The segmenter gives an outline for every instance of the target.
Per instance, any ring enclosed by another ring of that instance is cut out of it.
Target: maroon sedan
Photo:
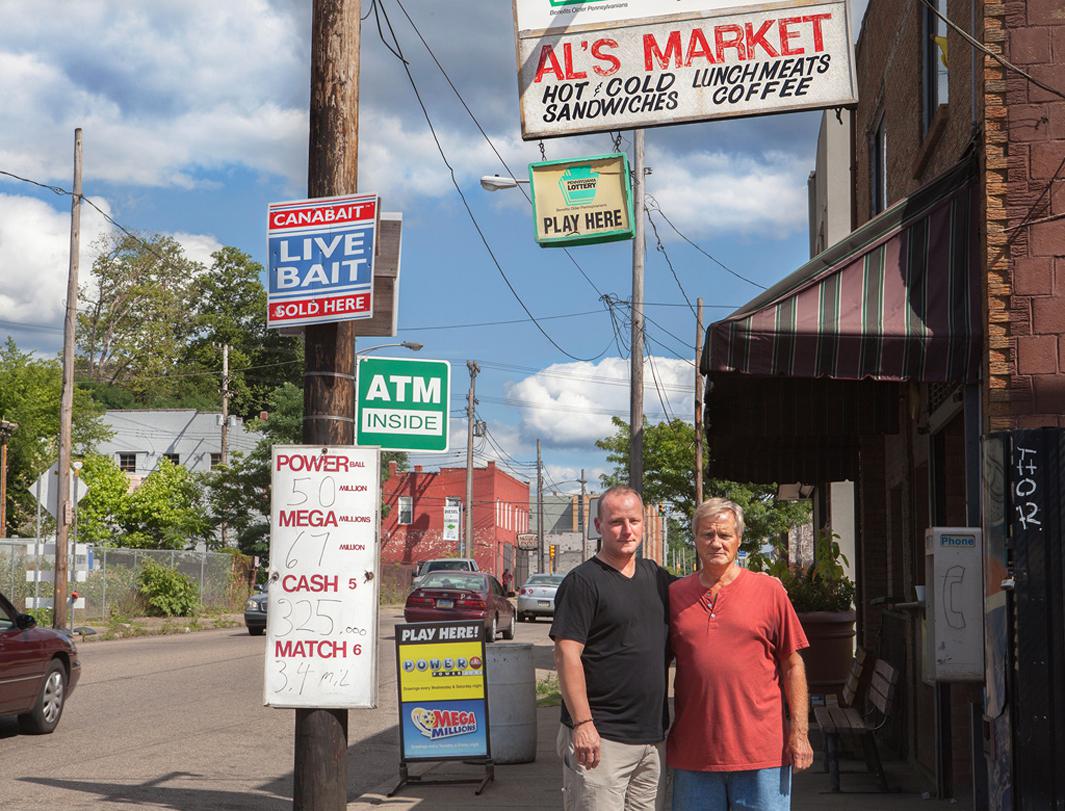
[[[408,595],[404,610],[404,618],[407,623],[479,619],[485,623],[487,642],[493,642],[498,631],[507,640],[513,639],[515,631],[515,609],[507,599],[499,582],[490,574],[482,572],[461,572],[439,571],[427,574],[419,582],[419,586]]]
[[[66,699],[74,690],[80,674],[80,664],[74,643],[68,636],[48,628],[38,628],[32,616],[20,612],[0,593],[0,715],[17,715],[21,731],[32,734],[49,734],[56,728],[62,714]]]

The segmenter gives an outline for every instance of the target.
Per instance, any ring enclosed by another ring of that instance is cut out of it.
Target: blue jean
[[[673,770],[673,811],[740,811],[789,811],[791,804],[791,765],[750,771],[720,772],[689,771],[678,769]]]

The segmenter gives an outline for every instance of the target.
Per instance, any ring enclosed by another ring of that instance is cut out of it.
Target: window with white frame
[[[398,523],[401,525],[410,525],[413,521],[413,501],[411,497],[407,496],[400,496],[398,499]]]
[[[117,454],[118,456],[118,465],[121,471],[127,473],[136,473],[136,453],[130,452],[121,452]]]

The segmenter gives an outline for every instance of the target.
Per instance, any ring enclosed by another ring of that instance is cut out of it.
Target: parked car
[[[504,639],[513,639],[515,631],[515,613],[512,603],[506,599],[499,581],[491,575],[483,572],[433,571],[422,577],[418,586],[408,595],[404,610],[405,622],[422,622],[478,619],[484,622],[487,642],[493,642],[497,632],[501,632]]]
[[[413,576],[412,583],[412,588],[416,588],[420,584],[420,580],[428,573],[438,571],[449,571],[472,572],[478,571],[478,567],[474,559],[452,558],[443,558],[441,559],[430,559],[419,562]]]
[[[555,597],[558,588],[565,575],[533,574],[519,590],[517,597],[517,620],[523,622],[527,620],[534,621],[539,616],[549,616],[553,617]]]
[[[264,634],[266,630],[267,618],[267,608],[268,596],[266,592],[257,590],[246,601],[244,609],[244,619],[249,634],[255,636]]]
[[[67,634],[38,626],[31,615],[21,613],[0,593],[0,715],[17,715],[20,729],[28,734],[48,734],[54,731],[60,720],[66,701],[75,689],[80,675],[80,663],[74,642]]]

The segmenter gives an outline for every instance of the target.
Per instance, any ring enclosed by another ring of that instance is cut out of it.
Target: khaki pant
[[[588,769],[577,762],[572,740],[572,730],[561,724],[555,745],[563,766],[563,802],[565,811],[658,811],[663,808],[664,792],[660,786],[665,776],[663,743],[630,745],[602,739],[600,746],[600,762],[596,768]]]

